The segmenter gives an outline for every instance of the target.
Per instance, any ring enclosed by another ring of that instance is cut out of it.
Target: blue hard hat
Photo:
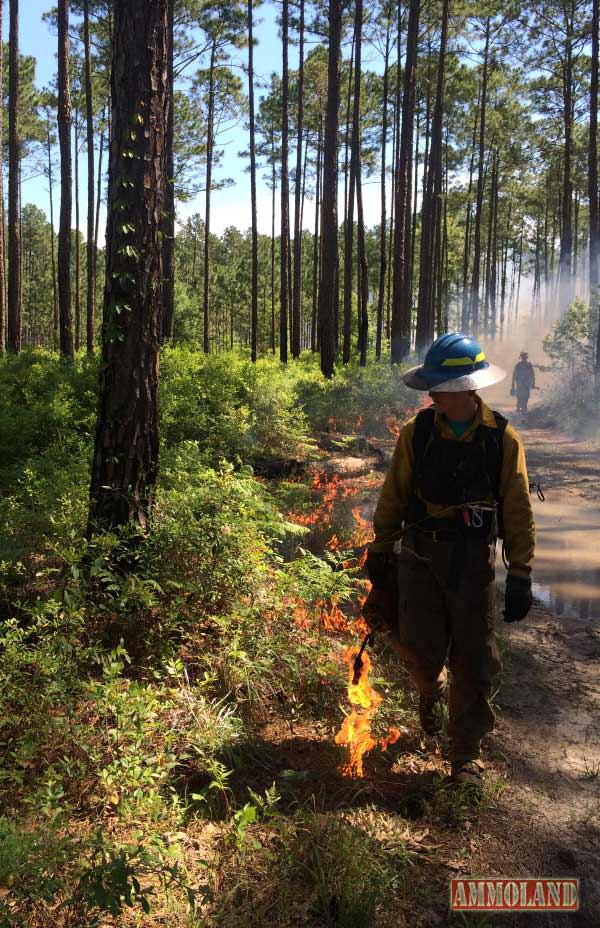
[[[415,389],[424,390],[445,390],[455,392],[462,390],[472,390],[498,382],[506,375],[502,369],[490,364],[479,342],[467,335],[460,333],[447,333],[437,338],[432,344],[427,352],[423,364],[406,372],[403,379],[407,385]]]

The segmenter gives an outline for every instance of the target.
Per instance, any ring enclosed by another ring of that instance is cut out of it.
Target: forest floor
[[[401,737],[386,751],[375,750],[366,757],[363,778],[341,777],[331,731],[311,725],[271,719],[261,732],[267,760],[260,774],[243,778],[243,786],[265,789],[278,769],[293,775],[292,804],[310,800],[322,814],[339,814],[392,848],[396,840],[411,854],[408,881],[396,908],[378,917],[377,926],[502,925],[520,926],[531,923],[532,914],[459,917],[448,913],[448,880],[454,876],[569,876],[581,879],[581,911],[571,915],[536,914],[533,921],[540,926],[600,926],[600,881],[597,864],[600,830],[600,600],[593,570],[578,569],[578,551],[562,550],[571,535],[593,553],[593,543],[581,530],[581,518],[590,531],[599,525],[600,458],[594,444],[570,439],[538,408],[531,412],[528,421],[515,422],[526,444],[531,479],[542,483],[548,503],[535,502],[542,519],[539,546],[544,584],[535,586],[540,595],[526,622],[510,626],[497,622],[504,666],[495,700],[497,727],[485,743],[486,795],[478,808],[443,787],[443,777],[448,771],[444,742],[421,740],[414,694],[401,667],[375,648],[373,676],[377,687],[377,662],[386,663],[385,679],[397,681]],[[328,476],[324,487],[338,484],[336,499],[328,511],[329,533],[348,520],[348,512],[366,530],[396,438],[351,438],[332,432],[320,437],[323,457],[318,470]],[[552,590],[559,581],[566,570],[569,598],[556,597]],[[305,543],[317,550],[325,544],[319,524]],[[576,608],[578,597],[587,598],[585,611]],[[499,576],[499,615],[504,584]]]

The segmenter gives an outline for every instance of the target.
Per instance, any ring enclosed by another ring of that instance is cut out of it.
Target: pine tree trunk
[[[76,105],[74,116],[74,166],[75,220],[75,334],[75,351],[79,351],[81,344],[81,257],[79,227],[79,111]]]
[[[382,346],[386,281],[387,271],[386,206],[386,151],[388,126],[387,117],[389,86],[389,59],[391,38],[390,33],[390,26],[389,21],[387,25],[384,58],[383,85],[381,153],[381,209],[380,232],[380,261],[377,312],[376,331],[376,344],[375,348],[376,360],[381,360]]]
[[[59,341],[59,316],[57,286],[57,270],[56,265],[54,219],[53,190],[53,173],[51,151],[51,143],[50,120],[48,114],[47,133],[48,175],[49,185],[50,230],[51,236],[51,259],[52,273],[53,295],[53,347],[58,347]]]
[[[161,337],[163,341],[172,340],[174,335],[175,279],[175,178],[174,151],[174,126],[175,114],[173,105],[169,109],[166,137],[167,153],[167,169],[165,210],[163,220],[163,301],[164,305]],[[174,81],[174,50],[171,42],[168,65],[169,96],[173,99]],[[169,23],[169,33],[173,32],[173,23]],[[171,11],[169,15],[174,15],[170,4]]]
[[[212,176],[214,141],[215,73],[217,41],[213,40],[211,51],[209,77],[208,112],[207,129],[207,166],[206,177],[205,210],[203,286],[203,347],[204,353],[210,353],[210,221]]]
[[[316,182],[315,183],[315,220],[313,242],[313,275],[312,298],[312,308],[310,342],[311,352],[317,351],[317,318],[318,296],[319,263],[320,245],[320,215],[321,205],[320,201],[321,193],[321,166],[322,144],[322,123],[320,123],[317,144]]]
[[[597,148],[598,114],[599,52],[599,23],[600,19],[599,8],[599,0],[593,0],[592,15],[592,31],[591,38],[592,42],[590,92],[590,120],[588,154],[589,235],[589,269],[590,291],[592,296],[597,292],[600,281],[600,216],[598,192],[598,152]],[[597,369],[600,370],[600,340],[597,355]]]
[[[100,135],[100,139],[98,165],[97,181],[96,204],[96,211],[94,233],[94,280],[97,281],[97,268],[98,250],[99,230],[100,210],[102,195],[102,173],[104,145],[104,128],[102,128]]]
[[[490,21],[489,16],[486,21],[481,95],[480,106],[479,133],[478,176],[476,204],[474,223],[473,263],[471,289],[471,302],[470,311],[472,331],[476,336],[479,328],[479,301],[481,246],[481,224],[484,188],[485,148],[486,116],[489,60],[490,32]]]
[[[83,1],[84,26],[85,87],[86,113],[88,194],[87,207],[87,269],[86,324],[86,347],[88,355],[94,352],[95,331],[95,293],[96,285],[95,264],[96,260],[95,249],[94,220],[94,183],[95,179],[94,148],[93,96],[89,24],[89,0]]]
[[[387,265],[386,330],[386,338],[391,341],[391,312],[393,281],[393,254],[395,222],[395,206],[398,178],[398,159],[399,147],[401,96],[401,65],[400,56],[401,34],[401,7],[399,3],[397,13],[397,46],[398,52],[396,66],[396,76],[393,111],[392,138],[391,184],[390,225],[388,240]]]
[[[342,0],[329,0],[328,17],[329,22],[328,65],[328,90],[325,119],[323,166],[322,223],[322,264],[319,290],[318,333],[322,374],[329,379],[333,376],[335,359],[335,302],[337,283],[338,249],[337,218],[337,184],[338,136],[340,93],[340,58],[342,23]]]
[[[368,303],[369,295],[368,266],[366,254],[364,215],[362,193],[361,150],[361,124],[360,115],[362,63],[363,0],[355,0],[355,78],[353,108],[352,146],[351,169],[354,176],[357,200],[358,299],[357,304],[359,337],[358,344],[361,367],[366,365],[368,337]]]
[[[497,263],[498,241],[498,212],[499,198],[498,194],[499,174],[499,152],[497,148],[496,153],[494,171],[492,181],[493,190],[492,203],[492,214],[493,218],[492,225],[491,250],[490,277],[490,299],[491,333],[492,337],[496,335],[497,319]]]
[[[61,191],[58,248],[58,287],[60,334],[60,353],[63,358],[71,359],[74,353],[73,344],[70,266],[71,262],[72,169],[71,146],[71,101],[69,67],[69,0],[59,0],[58,5],[58,122],[61,169]]]
[[[299,35],[298,105],[297,124],[298,131],[295,182],[294,244],[293,287],[292,314],[292,357],[297,358],[300,354],[301,296],[301,263],[302,241],[301,200],[302,152],[304,91],[304,23],[305,7],[304,0],[299,0],[300,12]]]
[[[421,355],[433,339],[435,324],[435,291],[442,286],[439,277],[439,257],[441,251],[442,187],[442,129],[444,102],[445,67],[449,9],[449,0],[443,0],[442,15],[435,102],[432,122],[426,192],[423,200],[422,217],[419,285],[416,342],[416,352]]]
[[[563,99],[564,148],[560,248],[559,265],[560,295],[561,309],[567,303],[571,296],[572,273],[572,252],[573,242],[572,219],[572,200],[573,192],[572,169],[573,143],[573,51],[572,46],[573,24],[567,17],[567,38],[564,68]]]
[[[287,363],[288,358],[288,318],[289,296],[289,190],[288,167],[289,111],[289,69],[288,64],[289,0],[283,0],[282,19],[282,128],[281,151],[281,218],[280,253],[280,362]]]
[[[0,354],[6,350],[6,328],[7,302],[5,268],[5,224],[4,201],[4,139],[3,106],[0,106]],[[4,42],[3,19],[4,4],[0,1],[0,101],[4,101]]]
[[[251,205],[252,265],[251,296],[251,358],[255,363],[258,353],[258,241],[257,218],[256,164],[255,125],[254,94],[254,59],[253,52],[254,48],[253,29],[253,0],[248,0],[247,8],[248,30],[248,66],[250,157]]]
[[[170,41],[168,0],[114,0],[115,23],[111,85],[113,117],[109,173],[109,191],[102,357],[99,408],[91,481],[88,535],[99,529],[111,529],[131,522],[145,530],[149,521],[157,475],[159,449],[158,414],[159,353],[163,294],[162,283],[162,219],[165,206],[167,178],[167,121],[172,99],[169,92],[168,63]]]
[[[463,259],[462,288],[461,327],[465,333],[468,329],[469,322],[470,298],[468,280],[471,238],[472,206],[471,198],[472,194],[474,163],[477,139],[478,118],[480,103],[480,89],[479,87],[476,114],[473,131],[471,154],[469,170],[469,181],[467,197]]]
[[[271,338],[271,349],[273,354],[276,354],[275,315],[275,218],[276,196],[276,167],[274,137],[274,126],[272,126],[272,139],[271,154],[272,176],[272,223],[271,246],[271,303],[272,315]]]
[[[407,39],[406,59],[403,84],[402,123],[399,150],[398,180],[396,194],[394,245],[393,296],[392,302],[391,357],[392,363],[402,362],[410,350],[411,336],[411,303],[410,282],[412,258],[411,239],[411,198],[413,131],[415,104],[418,31],[420,11],[420,0],[410,0]]]
[[[19,208],[19,183],[21,150],[19,128],[19,0],[10,0],[9,69],[9,171],[8,194],[8,296],[7,319],[7,348],[13,352],[20,352],[22,343],[21,317],[22,299],[21,239]]]
[[[343,364],[349,363],[351,354],[353,274],[354,266],[354,205],[356,194],[359,149],[360,89],[361,74],[360,61],[360,35],[363,25],[358,21],[359,7],[362,12],[362,0],[356,0],[353,44],[354,52],[354,59],[351,65],[351,70],[354,76],[352,123],[350,133],[351,138],[348,195],[345,226],[344,261],[344,314],[343,337]],[[357,309],[360,320],[360,299]],[[360,267],[357,275],[360,282]]]

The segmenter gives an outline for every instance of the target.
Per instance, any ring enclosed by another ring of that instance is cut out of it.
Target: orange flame
[[[371,525],[363,516],[359,507],[352,508],[352,514],[357,524],[356,528],[352,536],[351,543],[355,546],[367,544],[372,540],[373,536]]]
[[[348,621],[335,600],[333,600],[329,609],[324,601],[319,601],[316,605],[321,611],[321,620],[323,628],[327,631],[334,631],[346,633],[350,631],[350,626]]]
[[[347,746],[349,753],[349,758],[342,768],[342,773],[351,776],[363,776],[363,756],[378,745],[371,732],[371,721],[382,699],[381,695],[374,690],[369,681],[371,662],[369,655],[364,651],[362,657],[363,664],[358,683],[354,685],[354,662],[359,650],[354,646],[345,651],[344,657],[349,669],[348,696],[353,708],[344,721],[335,739],[336,743]]]
[[[380,739],[379,744],[382,751],[384,751],[391,745],[396,743],[399,739],[401,735],[401,730],[393,726],[389,731],[386,737]]]
[[[294,621],[299,628],[308,629],[311,624],[311,618],[310,613],[306,606],[302,601],[298,601],[294,609]]]

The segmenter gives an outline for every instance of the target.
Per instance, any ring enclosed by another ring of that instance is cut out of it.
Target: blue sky
[[[225,153],[221,164],[216,172],[216,181],[221,177],[233,178],[235,185],[214,193],[211,224],[214,232],[218,234],[229,225],[234,225],[243,230],[250,226],[250,190],[249,177],[245,170],[247,162],[239,157],[239,152],[245,149],[248,143],[246,128],[240,124],[219,140],[219,146]],[[20,44],[22,53],[34,56],[37,60],[36,83],[41,87],[52,82],[56,71],[56,37],[42,18],[43,13],[51,8],[53,0],[27,0],[21,3],[21,21]],[[275,20],[277,11],[274,4],[265,3],[256,12],[257,23],[255,31],[258,44],[255,51],[256,84],[266,80],[273,71],[281,72],[281,47]],[[26,181],[23,186],[23,202],[34,202],[49,214],[47,180],[41,176]],[[271,192],[259,178],[257,193],[259,230],[268,234],[271,228]],[[86,154],[80,160],[80,227],[85,236],[86,210]],[[366,189],[365,194],[365,217],[369,225],[378,222],[379,198]],[[183,220],[190,214],[204,211],[202,194],[194,201],[181,205],[178,210],[178,220]],[[313,203],[307,202],[304,213],[304,226],[312,229],[314,222]],[[234,51],[233,63],[239,66],[247,60],[246,50]],[[297,47],[290,47],[290,67],[297,67]],[[100,227],[104,227],[106,215],[102,215]],[[8,13],[6,9],[4,20],[7,29]]]

